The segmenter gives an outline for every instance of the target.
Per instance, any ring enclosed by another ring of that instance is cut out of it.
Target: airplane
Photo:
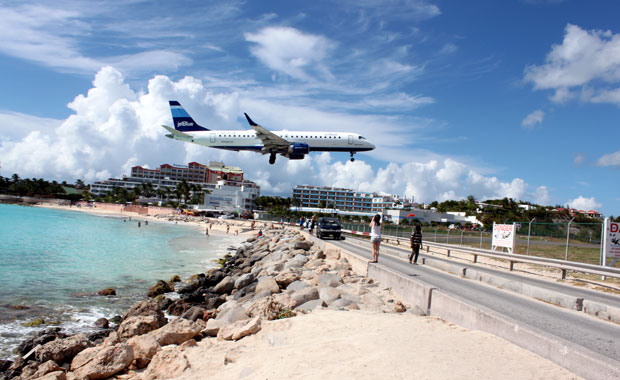
[[[317,151],[350,152],[352,162],[354,160],[353,155],[357,152],[369,151],[375,149],[374,145],[358,134],[342,132],[325,132],[291,131],[284,130],[272,132],[255,123],[245,112],[244,115],[253,130],[211,130],[197,124],[178,101],[169,101],[173,120],[174,128],[162,125],[170,134],[165,134],[168,138],[215,148],[236,151],[252,151],[270,155],[269,164],[275,164],[277,153],[291,160],[304,159],[305,155]]]

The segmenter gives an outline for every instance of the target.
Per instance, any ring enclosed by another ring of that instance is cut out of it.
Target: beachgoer
[[[142,222],[138,221],[138,227],[141,227],[141,223]]]
[[[262,234],[262,229],[259,229],[258,236],[260,239],[262,237],[263,233]]]
[[[230,229],[230,225],[227,225],[226,229],[226,233],[228,234]]]
[[[239,232],[239,231],[237,228],[235,231],[235,235],[238,236]]]
[[[207,227],[205,231],[205,234],[208,238],[209,234],[209,228]]]
[[[421,247],[422,249],[422,241],[421,226],[416,224],[415,232],[411,234],[411,240],[410,238],[412,252],[409,256],[409,263],[412,263],[413,258],[413,264],[417,264],[418,255]]]
[[[314,233],[314,229],[316,225],[316,222],[314,214],[311,219],[309,233],[312,235]]]
[[[372,247],[372,258],[371,263],[377,263],[378,261],[380,242],[381,244],[381,216],[377,213],[373,218],[370,224],[371,231],[370,240]]]
[[[148,220],[145,220],[145,225],[148,225]]]
[[[253,230],[255,226],[255,221],[252,221],[251,224],[251,229]]]
[[[303,229],[305,220],[304,217],[301,217],[299,223],[300,229]]]

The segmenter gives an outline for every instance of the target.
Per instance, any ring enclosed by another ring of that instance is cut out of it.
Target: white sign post
[[[605,218],[604,225],[603,248],[604,246],[603,261],[603,266],[607,266],[609,261],[609,265],[612,266],[620,259],[620,223],[616,222],[611,222],[609,218]]]
[[[516,237],[516,224],[497,224],[493,223],[492,246],[492,250],[496,250],[497,247],[507,248],[509,253],[513,253]]]

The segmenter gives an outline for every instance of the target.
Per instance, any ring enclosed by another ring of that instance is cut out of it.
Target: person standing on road
[[[315,216],[314,214],[311,219],[310,226],[309,231],[310,229],[309,233],[312,235],[314,234],[314,230],[316,225],[316,221]]]
[[[381,244],[381,216],[377,213],[373,218],[370,224],[371,231],[370,240],[372,247],[372,258],[371,263],[377,263],[378,261],[380,242]]]
[[[411,264],[413,258],[413,264],[417,264],[417,261],[420,249],[422,246],[422,239],[421,226],[416,224],[415,231],[411,235],[410,239],[412,252],[409,256],[409,263]]]

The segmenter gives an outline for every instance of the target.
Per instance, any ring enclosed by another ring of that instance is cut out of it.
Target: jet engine
[[[290,159],[303,159],[305,155],[309,153],[309,148],[308,144],[300,143],[295,143],[291,145],[290,145],[288,149],[287,157]]]

